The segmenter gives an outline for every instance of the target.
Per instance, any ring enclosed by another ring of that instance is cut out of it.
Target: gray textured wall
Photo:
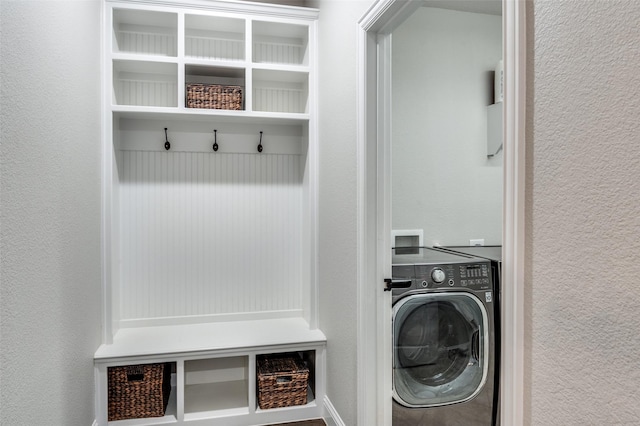
[[[100,63],[100,3],[96,1],[21,1],[3,0],[0,4],[1,52],[1,184],[0,383],[0,424],[10,426],[91,425],[94,417],[93,354],[100,341]]]
[[[526,274],[527,332],[527,398],[526,417],[528,425],[640,425],[639,383],[640,379],[640,292],[637,285],[640,272],[640,103],[640,2],[633,0],[545,1],[528,3],[529,43],[527,161],[527,270]]]

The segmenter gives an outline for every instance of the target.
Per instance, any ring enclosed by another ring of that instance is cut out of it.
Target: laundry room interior
[[[390,149],[392,277],[389,285],[392,295],[392,342],[393,388],[392,425],[452,425],[468,426],[499,425],[500,339],[500,285],[503,193],[502,140],[502,11],[500,2],[447,4],[426,2],[391,32],[391,126]]]
[[[448,9],[426,6],[418,9],[392,33],[392,153],[392,230],[400,239],[412,229],[420,232],[425,246],[450,245],[502,245],[503,175],[501,141],[501,132],[491,132],[496,127],[501,128],[501,114],[494,116],[492,110],[502,108],[502,99],[495,87],[495,72],[502,58],[502,22],[500,2],[486,2],[482,13],[462,2],[454,2]]]
[[[634,284],[640,274],[640,249],[638,117],[640,113],[640,2],[633,0],[44,0],[1,0],[0,5],[0,425],[15,426],[414,426],[527,426],[640,425],[637,355],[640,351],[640,294]]]

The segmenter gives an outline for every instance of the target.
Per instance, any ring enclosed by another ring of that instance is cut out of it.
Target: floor
[[[274,425],[271,426],[326,426],[326,423],[321,419],[313,419],[315,420],[310,420],[295,422],[285,423]]]

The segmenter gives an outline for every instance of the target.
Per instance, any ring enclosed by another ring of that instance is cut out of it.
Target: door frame
[[[391,32],[408,18],[423,2],[415,0],[377,0],[358,22],[358,60],[357,211],[358,226],[357,245],[357,310],[358,326],[357,355],[358,425],[391,426],[392,387],[391,378],[391,296],[383,290],[383,280],[391,275],[390,143],[391,127]],[[512,426],[522,426],[524,422],[524,287],[525,151],[526,37],[526,0],[503,0],[504,119],[503,226],[503,278],[502,297],[501,415],[502,423]]]

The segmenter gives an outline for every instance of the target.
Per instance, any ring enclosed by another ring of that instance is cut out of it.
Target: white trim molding
[[[389,186],[388,169],[390,165],[389,144],[385,142],[385,136],[390,134],[390,111],[385,108],[378,108],[379,96],[389,99],[390,91],[390,61],[378,60],[385,57],[390,60],[390,33],[421,5],[420,1],[380,0],[373,4],[358,23],[358,136],[357,141],[358,181],[357,185],[358,227],[357,246],[358,266],[357,287],[358,297],[357,312],[358,324],[357,361],[358,393],[357,424],[361,426],[391,425],[391,352],[387,350],[391,343],[391,297],[383,291],[383,279],[390,274],[390,244],[391,236]]]
[[[526,174],[525,153],[526,63],[526,0],[503,0],[503,44],[505,100],[504,117],[504,165],[503,250],[502,321],[501,410],[501,423],[507,425],[519,426],[524,424],[524,400],[525,396],[524,377],[524,315],[525,221],[525,178]]]
[[[325,396],[323,400],[325,411],[329,417],[325,417],[324,420],[329,422],[329,426],[346,426],[346,425],[333,405],[328,397],[329,396]]]

